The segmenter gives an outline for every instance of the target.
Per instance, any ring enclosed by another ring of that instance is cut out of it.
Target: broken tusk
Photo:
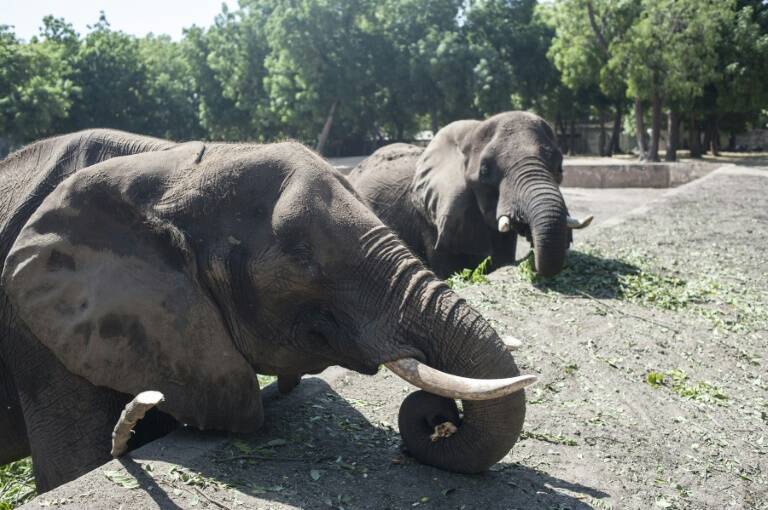
[[[488,400],[506,396],[522,389],[536,382],[538,377],[531,375],[526,375],[503,379],[476,379],[447,374],[422,363],[412,358],[405,358],[385,364],[387,368],[406,381],[428,392],[447,398],[473,400]]]
[[[498,231],[502,233],[505,233],[510,231],[511,226],[511,222],[510,217],[505,215],[506,216],[501,216],[498,220]]]
[[[136,396],[133,400],[126,405],[119,418],[112,434],[112,446],[111,455],[114,457],[119,457],[127,451],[127,443],[131,436],[131,432],[139,420],[143,418],[147,411],[164,401],[164,395],[157,391],[145,391]]]
[[[570,216],[567,217],[567,226],[572,229],[582,229],[588,227],[591,223],[593,219],[592,214],[583,220],[579,220]]]

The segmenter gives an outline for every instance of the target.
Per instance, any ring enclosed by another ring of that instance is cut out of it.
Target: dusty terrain
[[[289,397],[266,398],[267,425],[260,433],[246,438],[181,430],[31,502],[29,508],[57,505],[79,508],[441,508],[465,509],[664,508],[767,508],[768,500],[768,169],[728,167],[675,190],[613,190],[601,199],[600,190],[565,190],[572,212],[596,214],[594,226],[577,234],[567,270],[551,282],[530,282],[525,264],[494,272],[485,284],[454,283],[459,292],[491,319],[500,333],[523,339],[514,356],[524,372],[540,374],[540,383],[528,391],[528,413],[523,437],[506,458],[485,475],[456,475],[420,465],[402,454],[396,426],[398,405],[411,388],[383,368],[374,378],[337,370],[323,379],[308,379]]]

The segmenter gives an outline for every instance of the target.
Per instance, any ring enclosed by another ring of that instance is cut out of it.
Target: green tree
[[[621,75],[625,76],[629,96],[636,101],[636,117],[640,122],[643,117],[642,104],[648,102],[652,105],[652,127],[651,144],[645,159],[658,162],[658,151],[662,117],[662,108],[665,101],[672,106],[687,103],[702,95],[704,88],[716,75],[716,49],[720,41],[720,27],[732,12],[733,0],[642,0],[642,11],[624,39],[614,47],[610,65]]]
[[[731,133],[731,149],[733,149],[734,139],[733,133],[743,129],[748,124],[757,120],[761,111],[768,103],[768,83],[765,72],[768,67],[768,3],[751,0],[739,0],[736,5],[736,13],[721,26],[722,43],[717,48],[717,67],[720,71],[713,82],[706,89],[706,93],[696,106],[705,117],[705,131],[708,148],[713,154],[717,153],[721,127],[727,128]]]
[[[613,129],[609,144],[600,143],[601,153],[608,155],[620,151],[619,141],[622,125],[622,116],[627,107],[626,84],[609,64],[614,46],[621,42],[639,12],[639,4],[633,0],[560,0],[552,4],[541,4],[538,11],[544,20],[555,32],[547,55],[562,75],[562,84],[574,90],[581,90],[583,95],[591,98],[602,128],[609,107],[613,108]],[[602,138],[607,138],[601,130]]]
[[[17,40],[8,27],[0,25],[0,135],[7,140],[6,144],[11,147],[39,138],[50,135],[59,121],[66,118],[72,106],[72,96],[77,88],[70,77],[71,73],[64,46],[53,41],[33,39],[30,43],[25,44]]]
[[[190,66],[185,58],[181,45],[173,41],[167,36],[156,36],[150,35],[139,40],[139,57],[145,73],[145,82],[142,94],[142,105],[146,111],[148,134],[171,139],[188,139],[201,137],[205,134],[198,121],[198,103]]]
[[[267,40],[270,50],[265,62],[268,73],[265,83],[271,102],[271,108],[281,122],[289,128],[290,134],[306,141],[316,139],[316,149],[322,153],[335,121],[341,120],[345,127],[340,130],[346,138],[365,137],[368,133],[360,132],[361,126],[353,119],[366,116],[366,104],[361,100],[369,91],[373,57],[369,51],[369,35],[362,27],[361,20],[370,17],[370,0],[297,0],[292,2],[275,2],[266,25]]]
[[[472,70],[475,64],[473,55],[457,21],[463,2],[459,0],[387,0],[376,4],[373,32],[379,36],[380,49],[373,51],[377,85],[385,94],[384,112],[395,124],[396,137],[401,140],[406,126],[413,128],[418,117],[425,116],[429,117],[432,130],[436,131],[441,125],[457,118],[477,115],[472,105]]]
[[[530,108],[535,105],[541,89],[542,74],[547,74],[550,63],[545,59],[549,41],[543,32],[547,29],[534,21],[535,0],[473,0],[467,3],[465,27],[468,39],[479,58],[475,71],[477,80],[475,89],[476,105],[486,115],[512,109]]]
[[[98,21],[84,39],[74,60],[74,77],[80,89],[73,103],[68,126],[69,130],[97,127],[106,127],[144,133],[152,133],[150,109],[152,104],[147,100],[147,70],[141,58],[141,47],[138,39],[122,32],[112,30],[103,13]]]

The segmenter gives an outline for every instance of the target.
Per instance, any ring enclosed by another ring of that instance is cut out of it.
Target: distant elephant
[[[123,406],[140,391],[159,390],[166,396],[161,413],[198,428],[250,433],[263,425],[263,411],[257,374],[275,374],[285,383],[335,364],[371,375],[383,364],[423,389],[407,397],[398,420],[405,445],[417,460],[451,471],[481,472],[506,455],[519,436],[525,415],[524,387],[536,378],[523,375],[490,324],[429,271],[357,197],[348,182],[312,151],[293,141],[271,145],[176,143],[108,130],[92,130],[36,142],[0,162],[0,259],[4,264],[0,289],[0,466],[31,453],[38,489],[45,492],[109,460],[111,431]],[[459,415],[454,398],[467,398]]]
[[[366,204],[389,226],[441,277],[445,278],[464,268],[475,268],[486,256],[491,256],[493,266],[498,267],[515,262],[517,234],[527,236],[534,246],[535,266],[538,274],[549,277],[561,271],[571,238],[570,228],[581,228],[589,224],[570,218],[559,185],[562,181],[562,158],[553,131],[543,119],[528,112],[505,112],[483,121],[471,120],[456,121],[441,129],[425,149],[405,144],[394,144],[381,148],[351,171],[349,179]]]

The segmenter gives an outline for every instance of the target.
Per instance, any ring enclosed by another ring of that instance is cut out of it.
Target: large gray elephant
[[[553,131],[543,119],[531,113],[514,111],[496,115],[484,121],[464,120],[451,123],[439,131],[426,149],[406,144],[393,144],[380,149],[353,169],[348,178],[369,207],[407,243],[439,276],[444,278],[466,267],[474,267],[489,255],[495,268],[515,262],[517,234],[525,236],[533,243],[537,273],[546,277],[561,271],[571,239],[571,229],[584,227],[589,224],[570,218],[559,185],[562,181],[562,158]]]
[[[111,431],[124,405],[140,391],[159,390],[166,396],[161,413],[198,428],[242,432],[258,430],[264,419],[257,374],[276,374],[286,389],[302,374],[316,373],[334,364],[372,375],[383,363],[405,379],[426,390],[411,394],[401,406],[399,423],[405,445],[418,460],[450,471],[481,472],[506,455],[519,436],[525,413],[524,387],[536,378],[522,375],[500,338],[482,317],[434,276],[358,198],[346,179],[301,144],[246,145],[175,143],[108,130],[92,130],[45,140],[24,148],[0,163],[0,260],[4,263],[0,293],[0,465],[32,453],[37,487],[43,492],[71,479],[109,459]],[[460,415],[453,398],[466,399]]]

